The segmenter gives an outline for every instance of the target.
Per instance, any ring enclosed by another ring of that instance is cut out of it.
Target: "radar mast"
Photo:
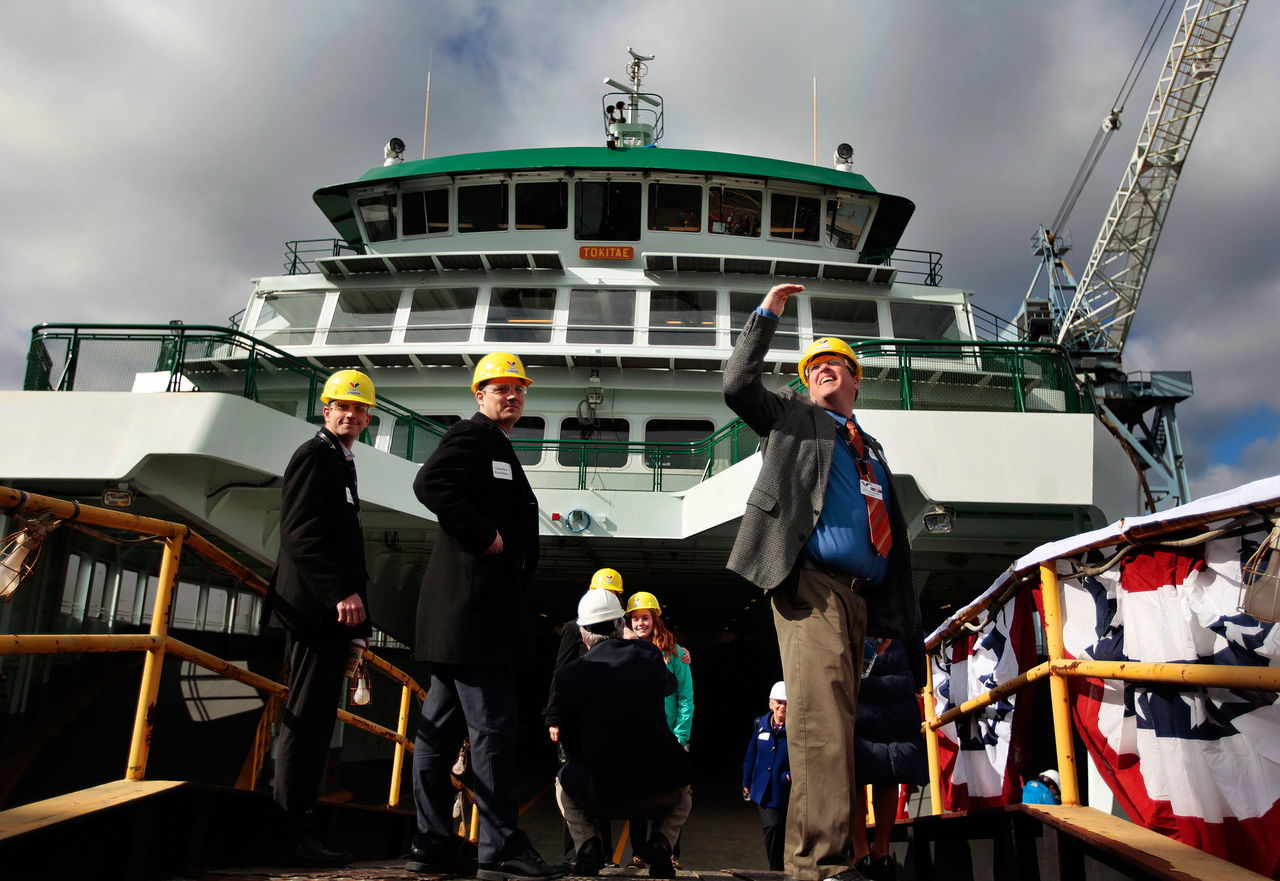
[[[642,80],[648,73],[647,63],[656,56],[640,54],[628,46],[631,59],[627,67],[628,85],[607,77],[602,82],[616,90],[603,95],[602,102],[607,146],[613,149],[622,149],[640,147],[654,147],[663,135],[663,100],[659,94],[643,91]]]

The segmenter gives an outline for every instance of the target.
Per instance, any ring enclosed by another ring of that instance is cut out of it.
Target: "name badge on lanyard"
[[[493,476],[498,479],[513,480],[513,474],[510,463],[494,460],[492,463]]]
[[[860,479],[860,488],[863,495],[876,499],[883,500],[883,489],[875,480]]]

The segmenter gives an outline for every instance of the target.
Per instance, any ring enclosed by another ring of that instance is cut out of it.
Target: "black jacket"
[[[367,569],[354,462],[348,461],[337,438],[325,428],[296,450],[284,473],[281,503],[280,544],[277,565],[268,584],[267,607],[271,624],[285,627],[301,637],[367,636],[372,632],[369,620],[354,628],[337,623],[337,603],[356,592],[367,605]]]
[[[537,501],[506,434],[495,422],[478,413],[450,428],[417,475],[413,488],[418,499],[437,516],[439,528],[418,598],[415,654],[418,661],[503,667],[514,662],[528,639],[523,592],[535,572],[538,555]],[[504,551],[495,555],[484,554],[499,532],[503,537]]]
[[[854,734],[855,778],[859,784],[906,783],[921,785],[928,782],[926,750],[921,729],[922,715],[916,692],[924,685],[913,673],[912,654],[903,640],[890,640],[877,657],[868,675],[862,679],[856,711]]]
[[[553,670],[553,677],[549,690],[547,702],[543,712],[544,721],[547,726],[559,726],[560,718],[556,695],[554,673],[566,664],[584,655],[587,649],[581,638],[581,631],[575,618],[567,621],[563,624],[561,638]]]
[[[641,799],[670,791],[690,782],[688,755],[680,746],[667,723],[664,699],[675,691],[676,683],[656,646],[641,640],[608,639],[558,670],[554,682],[561,729],[561,741],[568,759],[559,779],[570,795],[577,800],[589,781],[593,786],[596,799],[612,803],[624,798]]]

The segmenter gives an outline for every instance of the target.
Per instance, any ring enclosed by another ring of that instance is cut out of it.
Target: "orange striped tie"
[[[892,545],[892,537],[891,526],[884,499],[875,497],[864,492],[871,540],[879,556],[887,557]],[[879,485],[871,465],[866,456],[865,443],[855,423],[851,420],[847,420],[845,425],[855,456],[860,477],[864,483]],[[881,493],[883,497],[883,487]]]

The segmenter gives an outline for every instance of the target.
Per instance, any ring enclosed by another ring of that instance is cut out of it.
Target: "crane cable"
[[[1064,229],[1079,197],[1097,165],[1111,137],[1120,126],[1120,117],[1141,73],[1155,47],[1158,36],[1162,33],[1173,10],[1175,0],[1165,0],[1157,12],[1103,123],[1095,133],[1093,140],[1049,228],[1050,232],[1057,233]]]

